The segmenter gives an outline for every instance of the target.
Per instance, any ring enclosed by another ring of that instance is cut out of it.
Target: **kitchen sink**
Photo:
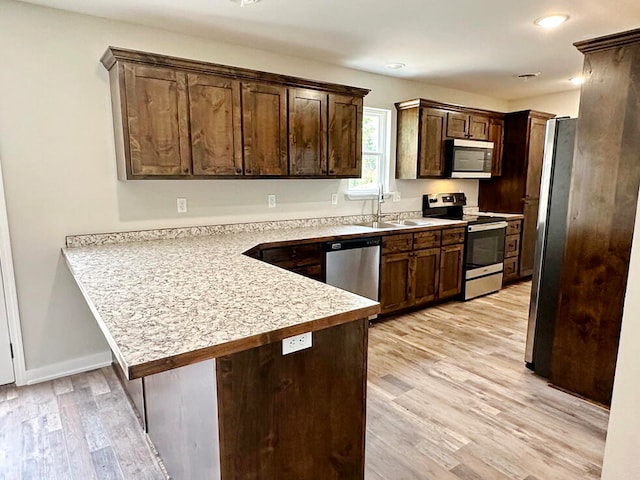
[[[423,219],[406,219],[408,220],[403,220],[399,222],[403,224],[403,225],[410,226],[428,226],[433,225],[436,223],[435,222]]]
[[[407,225],[400,225],[399,223],[385,222],[381,222],[374,221],[370,222],[360,223],[356,225],[365,227],[381,229],[390,228],[397,228],[403,226],[409,226]]]

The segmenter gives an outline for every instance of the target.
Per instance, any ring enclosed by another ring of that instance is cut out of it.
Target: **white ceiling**
[[[32,3],[102,17],[111,18],[322,61],[366,71],[416,80],[509,100],[568,90],[574,88],[567,79],[581,72],[583,56],[571,45],[577,41],[640,27],[640,0],[308,0],[264,0],[260,3],[242,8],[229,0],[28,0]],[[548,13],[567,13],[572,17],[567,23],[554,30],[545,30],[532,24],[535,19]],[[540,77],[526,81],[515,78],[516,74],[540,71]],[[407,67],[393,72],[384,67],[388,62],[403,62]]]

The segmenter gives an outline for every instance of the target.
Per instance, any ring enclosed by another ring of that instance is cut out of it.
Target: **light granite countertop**
[[[408,232],[426,227],[401,227],[391,230],[348,225],[331,225],[197,236],[156,240],[101,244],[63,249],[63,254],[71,271],[127,378],[137,378],[203,360],[241,351],[309,331],[313,331],[370,316],[379,312],[379,303],[246,256],[244,252],[258,245],[292,241],[319,241],[345,237]],[[464,225],[464,222],[438,220],[431,228]]]

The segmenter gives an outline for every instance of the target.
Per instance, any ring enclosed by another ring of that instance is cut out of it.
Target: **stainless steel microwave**
[[[488,142],[471,140],[455,139],[446,139],[445,146],[446,161],[449,177],[454,178],[490,178],[491,176],[494,143]]]

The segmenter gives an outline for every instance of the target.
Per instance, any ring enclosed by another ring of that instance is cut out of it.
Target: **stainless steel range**
[[[505,218],[492,216],[478,215],[465,215],[463,209],[466,204],[466,197],[464,193],[440,193],[423,195],[423,217],[441,218],[467,221],[464,270],[463,295],[466,300],[497,291],[501,289],[503,276],[504,246],[507,223]]]

